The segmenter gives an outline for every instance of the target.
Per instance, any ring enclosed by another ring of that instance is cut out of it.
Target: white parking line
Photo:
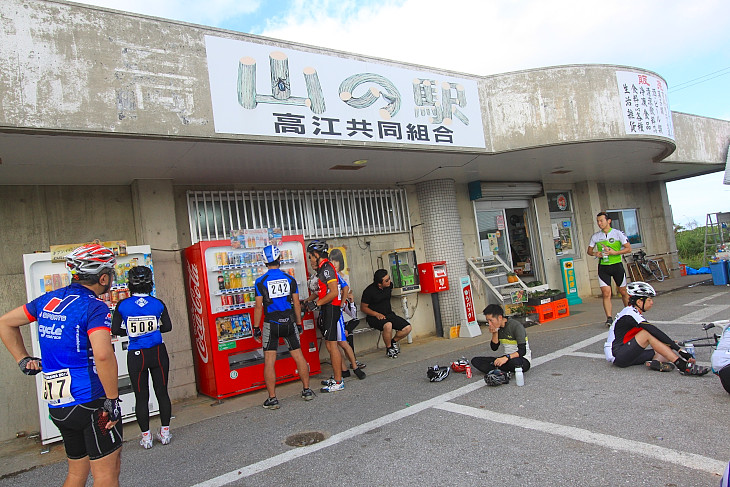
[[[597,433],[584,429],[536,420],[514,415],[500,413],[447,402],[433,407],[435,408],[490,421],[542,432],[600,446],[605,448],[639,454],[665,462],[711,473],[721,476],[727,464],[718,460],[684,451],[680,452],[675,450],[637,441],[605,434]]]
[[[323,441],[309,446],[293,449],[259,462],[246,466],[241,467],[209,480],[196,484],[191,487],[216,487],[226,485],[235,481],[258,473],[320,450],[337,444],[374,429],[394,422],[472,392],[487,385],[480,380],[449,392],[384,416],[334,435]],[[561,357],[599,341],[606,339],[608,333],[603,333],[599,335],[582,341],[555,352],[534,359],[532,365],[533,367]]]
[[[697,300],[685,304],[684,306],[696,306],[700,305],[706,301],[707,301],[723,296],[727,294],[726,292],[719,292],[721,293],[716,293],[709,296],[706,296]]]
[[[377,428],[416,414],[428,408],[436,408],[473,416],[489,420],[554,434],[613,449],[636,452],[666,462],[672,462],[692,468],[709,472],[722,474],[726,464],[717,460],[689,453],[682,453],[669,449],[577,428],[550,423],[457,405],[449,402],[454,399],[484,387],[485,383],[480,380],[454,390],[341,432],[313,445],[290,450],[253,464],[241,467],[209,480],[196,484],[191,487],[216,487],[226,485],[296,459],[340,443]],[[557,351],[535,358],[531,366],[534,367],[567,355],[595,358],[603,358],[603,355],[583,352],[579,350],[607,338],[607,331]]]
[[[236,469],[230,472],[198,484],[192,487],[213,487],[222,486],[243,478],[247,477],[317,451],[337,444],[377,428],[394,422],[473,391],[485,386],[485,382],[480,380],[433,398],[381,417],[371,421],[354,427],[332,436],[321,442],[309,446],[293,449],[259,462]]]

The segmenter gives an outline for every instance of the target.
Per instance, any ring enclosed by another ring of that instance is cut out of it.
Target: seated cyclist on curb
[[[497,351],[502,343],[504,350],[504,355],[497,357],[485,357],[479,356],[472,358],[471,362],[474,367],[486,374],[495,369],[512,373],[520,366],[524,372],[530,369],[531,351],[529,345],[525,328],[519,321],[506,318],[502,307],[495,304],[490,304],[483,311],[486,318],[492,335],[490,345],[492,351]]]
[[[623,368],[631,366],[644,364],[651,369],[664,372],[674,370],[675,366],[684,375],[700,376],[709,373],[709,368],[696,365],[693,357],[687,352],[681,349],[674,341],[658,328],[650,323],[644,318],[643,313],[652,309],[656,293],[652,286],[643,282],[633,282],[628,284],[629,305],[619,312],[609,332],[609,339],[614,336],[611,346],[614,365]],[[605,355],[610,362],[609,353]]]

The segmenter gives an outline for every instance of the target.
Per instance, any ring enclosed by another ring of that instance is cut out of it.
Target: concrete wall
[[[0,220],[2,227],[0,262],[0,315],[27,302],[22,254],[38,251],[48,252],[51,245],[91,241],[97,238],[101,240],[125,239],[131,245],[137,245],[130,187],[121,186],[2,186],[0,190]],[[39,427],[35,385],[35,381],[21,374],[5,347],[0,347],[0,390],[5,391],[0,396],[0,441],[14,437],[17,431],[38,431]],[[22,331],[28,352],[32,351],[28,325]]]
[[[730,123],[726,121],[677,112],[673,112],[673,120],[677,150],[661,162],[666,162],[720,164],[725,164],[728,156],[728,148],[730,141]]]
[[[499,152],[559,143],[622,138],[626,137],[622,112],[622,101],[617,90],[616,71],[625,70],[655,74],[646,70],[609,65],[573,65],[529,70],[486,77],[479,84],[485,130],[493,152]],[[670,140],[664,139],[668,144],[668,150],[672,145]]]

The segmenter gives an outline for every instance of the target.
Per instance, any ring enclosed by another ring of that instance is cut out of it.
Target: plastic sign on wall
[[[469,276],[460,277],[462,302],[462,318],[464,321],[460,327],[459,336],[462,337],[475,337],[481,335],[481,331],[478,324],[476,316],[476,311],[474,307],[473,294]]]

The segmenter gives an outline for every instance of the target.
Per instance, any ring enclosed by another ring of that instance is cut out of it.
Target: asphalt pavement
[[[718,486],[721,472],[730,460],[730,444],[727,440],[729,397],[715,376],[691,377],[651,371],[642,366],[620,369],[608,364],[602,356],[606,332],[600,298],[590,298],[570,309],[570,316],[527,329],[533,356],[533,368],[525,374],[525,386],[487,387],[477,371],[472,379],[454,372],[440,384],[427,382],[426,366],[445,365],[458,358],[489,354],[488,336],[456,339],[425,338],[403,345],[400,357],[388,360],[383,350],[358,357],[368,364],[366,380],[347,379],[345,391],[332,394],[318,393],[314,401],[302,402],[298,382],[277,387],[281,410],[263,410],[264,390],[219,402],[203,396],[173,404],[172,444],[144,450],[138,445],[138,428],[134,422],[126,425],[121,484],[158,486],[247,485],[363,485],[581,485]],[[708,276],[689,276],[654,284],[660,294],[647,317],[677,341],[703,334],[698,323],[730,319],[730,287],[707,284]],[[67,470],[62,445],[54,444],[46,454],[36,439],[24,437],[0,444],[0,487],[60,484]],[[310,437],[324,440],[301,448],[285,442]],[[710,349],[697,348],[698,362],[709,363]],[[328,364],[314,382],[331,374]],[[620,298],[613,299],[614,313],[621,309]]]

